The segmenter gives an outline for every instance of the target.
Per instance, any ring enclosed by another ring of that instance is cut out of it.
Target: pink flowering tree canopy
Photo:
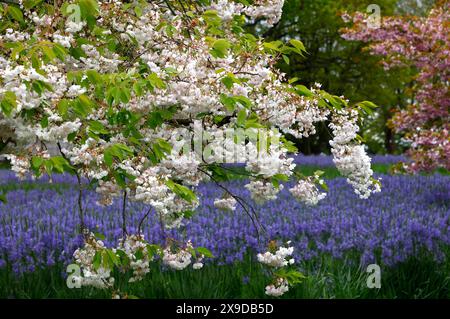
[[[343,37],[348,40],[357,40],[369,43],[369,50],[374,54],[384,56],[383,63],[386,69],[397,67],[414,67],[417,71],[410,103],[406,108],[398,111],[394,116],[391,124],[397,133],[404,134],[404,138],[409,144],[408,154],[413,161],[403,166],[409,171],[415,172],[423,170],[427,171],[441,167],[450,169],[450,96],[449,91],[450,69],[450,13],[450,1],[438,1],[427,17],[383,17],[379,28],[374,28],[367,25],[367,16],[358,12],[352,16],[344,15],[344,19],[351,20],[352,26],[343,30]]]

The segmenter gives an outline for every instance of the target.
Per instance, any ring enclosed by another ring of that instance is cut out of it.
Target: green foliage
[[[119,143],[112,145],[105,149],[104,156],[104,161],[106,165],[110,167],[113,165],[114,159],[116,159],[120,161],[122,161],[133,154],[133,152],[130,148],[123,144]]]
[[[214,257],[210,250],[204,247],[198,247],[195,249],[198,254],[202,255],[207,258],[212,258]]]
[[[197,197],[195,193],[190,189],[187,187],[177,183],[169,179],[165,182],[165,183],[168,188],[180,197],[190,203],[194,201],[197,201]]]
[[[172,149],[172,146],[166,141],[162,139],[158,138],[153,143],[150,149],[151,150],[149,154],[148,154],[150,159],[154,164],[158,163],[167,156],[165,155],[170,153]]]
[[[3,94],[3,97],[0,102],[0,110],[7,116],[9,116],[14,108],[17,106],[16,97],[15,93],[11,92],[12,91],[8,91]]]
[[[35,174],[38,178],[44,172],[50,175],[53,173],[62,173],[66,172],[73,173],[73,168],[68,161],[64,158],[60,156],[55,156],[47,159],[37,156],[33,156],[31,160],[31,168]]]
[[[227,53],[231,46],[230,42],[226,39],[218,39],[213,42],[212,47],[210,51],[211,55],[217,58],[222,58],[226,57]]]

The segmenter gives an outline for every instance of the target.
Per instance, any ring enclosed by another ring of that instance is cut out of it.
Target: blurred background
[[[401,137],[395,134],[388,124],[394,110],[403,108],[414,101],[413,88],[416,71],[413,67],[395,68],[391,70],[385,70],[381,62],[382,58],[371,54],[365,48],[367,44],[357,41],[348,41],[342,38],[340,30],[346,25],[340,15],[345,12],[353,13],[357,11],[365,13],[369,4],[377,4],[380,8],[381,16],[426,16],[435,2],[431,0],[361,0],[286,0],[282,18],[276,26],[267,30],[260,29],[257,23],[252,31],[268,38],[267,40],[288,40],[292,38],[300,39],[304,44],[308,53],[303,57],[294,54],[290,58],[289,65],[282,59],[277,66],[290,77],[297,77],[302,84],[310,88],[315,82],[321,83],[324,90],[335,95],[343,95],[353,103],[368,100],[380,106],[375,113],[365,119],[361,132],[366,142],[369,152],[373,154],[403,154],[406,145],[402,144]],[[329,137],[325,123],[318,128],[318,134],[297,142],[297,147],[306,155],[325,153],[329,155]]]

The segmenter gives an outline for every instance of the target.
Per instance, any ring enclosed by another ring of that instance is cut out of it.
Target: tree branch
[[[74,171],[77,178],[78,186],[78,207],[80,222],[80,230],[82,235],[86,238],[87,234],[87,229],[85,225],[84,217],[84,213],[82,203],[83,188],[81,178],[77,170],[75,169]],[[58,141],[57,145],[60,153],[63,158],[70,164],[70,161],[62,151],[62,148],[60,143]]]

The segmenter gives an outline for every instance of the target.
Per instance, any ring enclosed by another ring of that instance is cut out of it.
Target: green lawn
[[[296,287],[291,289],[283,298],[450,298],[450,264],[447,257],[445,264],[439,264],[425,256],[419,259],[412,259],[394,268],[381,267],[381,289],[369,289],[366,285],[368,275],[364,269],[347,265],[342,261],[323,256],[320,260],[315,260],[300,264],[301,269],[307,277],[303,282]],[[176,271],[166,270],[161,272],[159,266],[155,265],[145,279],[141,283],[130,285],[131,290],[127,290],[127,284],[121,286],[138,298],[267,298],[263,291],[267,280],[259,263],[248,260],[232,265],[222,266],[206,265],[200,270],[187,269],[182,271]],[[110,292],[91,288],[71,289],[67,288],[65,280],[61,275],[65,271],[61,264],[16,278],[7,270],[0,271],[0,298],[111,298]]]

